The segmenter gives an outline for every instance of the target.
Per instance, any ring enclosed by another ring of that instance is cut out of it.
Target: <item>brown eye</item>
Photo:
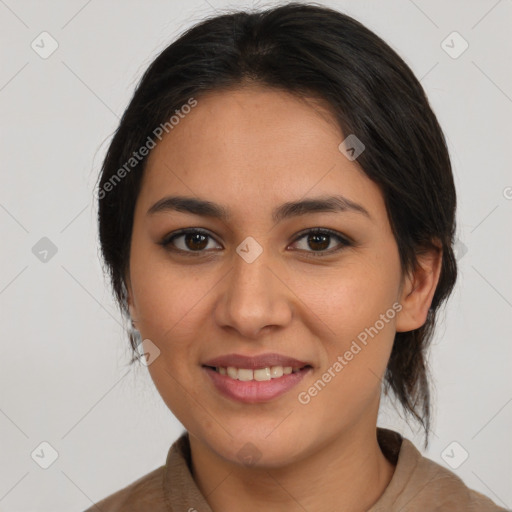
[[[293,245],[297,245],[300,240],[305,240],[304,246],[299,248],[300,251],[308,253],[313,256],[327,256],[339,251],[345,247],[354,245],[351,241],[335,231],[327,229],[317,229],[308,230],[295,239]],[[170,251],[180,252],[198,256],[213,249],[222,249],[222,247],[209,247],[210,240],[215,241],[209,233],[205,231],[193,228],[189,228],[166,236],[159,244]],[[331,247],[333,241],[338,243]]]
[[[199,253],[204,252],[208,248],[209,240],[214,240],[209,233],[196,229],[187,229],[173,234],[170,236],[166,236],[159,244],[170,250],[173,250],[185,252],[195,252]]]
[[[304,238],[305,242],[302,247],[298,249],[310,253],[314,256],[319,256],[328,255],[338,251],[347,246],[351,246],[352,243],[338,233],[334,231],[326,229],[313,229],[304,233],[295,240],[294,245]],[[328,249],[331,244],[333,239],[338,242],[338,247],[333,249]]]
[[[316,251],[319,250],[323,250],[327,249],[330,244],[331,235],[313,233],[308,235],[307,236],[307,241],[310,247]]]
[[[205,240],[207,240],[207,236],[199,233],[188,233],[184,235],[184,242],[185,246],[186,246],[192,250],[199,250],[203,249],[207,246],[207,242],[205,245]]]

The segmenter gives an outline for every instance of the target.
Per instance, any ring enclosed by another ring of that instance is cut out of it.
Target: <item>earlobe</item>
[[[129,279],[128,277],[125,281],[125,286],[126,298],[130,316],[132,321],[132,326],[137,319],[136,309],[134,305],[132,287],[131,289],[131,284]]]
[[[425,323],[439,279],[442,265],[442,247],[438,246],[422,253],[417,256],[418,261],[417,268],[406,277],[400,298],[400,302],[402,309],[397,316],[396,327],[396,332],[407,332],[419,328]]]
[[[130,302],[128,303],[129,313],[132,321],[132,325],[136,320],[136,317],[135,310],[132,304]]]

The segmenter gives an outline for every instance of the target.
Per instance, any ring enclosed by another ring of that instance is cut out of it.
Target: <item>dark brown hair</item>
[[[143,75],[114,135],[103,163],[97,192],[100,246],[113,289],[123,315],[128,316],[125,278],[128,266],[134,210],[147,157],[142,158],[129,167],[125,165],[133,156],[180,107],[207,92],[240,86],[248,81],[306,97],[318,98],[328,104],[345,136],[353,133],[366,147],[356,160],[366,175],[378,185],[384,197],[390,224],[397,242],[403,274],[413,271],[418,264],[417,256],[437,243],[442,249],[442,271],[425,324],[416,330],[397,333],[385,375],[384,391],[391,389],[406,413],[420,422],[425,430],[425,448],[428,444],[430,420],[430,398],[426,351],[432,338],[438,309],[451,293],[457,279],[457,266],[452,246],[455,232],[456,195],[450,160],[444,136],[421,85],[405,62],[378,36],[353,18],[324,6],[295,2],[258,12],[228,12],[202,21],[188,30],[159,54]],[[132,332],[129,338],[134,352],[137,345]]]

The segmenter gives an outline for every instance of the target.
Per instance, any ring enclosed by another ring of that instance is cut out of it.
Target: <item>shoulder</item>
[[[430,459],[420,455],[417,476],[415,480],[417,485],[424,485],[425,489],[418,492],[418,500],[422,500],[427,505],[431,506],[433,510],[438,510],[488,512],[498,512],[507,510],[495,504],[491,499],[475,490],[468,487],[458,475]]]
[[[376,505],[385,504],[388,510],[400,510],[404,512],[411,512],[421,510],[429,510],[429,512],[507,512],[505,508],[501,508],[486,496],[470,488],[453,472],[421,454],[411,441],[403,437],[397,451],[398,459],[394,474],[391,481],[382,498]],[[381,509],[377,506],[374,511]],[[388,438],[392,435],[390,431]],[[395,435],[394,440],[398,442]]]
[[[170,447],[167,454],[166,463],[134,481],[130,484],[89,507],[85,512],[145,512],[149,510],[153,512],[167,512],[172,509],[170,502],[173,498],[168,494],[173,490],[175,495],[177,490],[183,492],[194,487],[193,481],[189,471],[190,458],[188,434],[186,430]],[[177,503],[181,506],[179,498]]]
[[[148,510],[152,510],[152,512],[160,512],[168,509],[162,508],[165,504],[165,499],[163,495],[162,484],[164,474],[165,466],[161,466],[147,474],[134,481],[130,484],[96,503],[83,512],[140,512]]]

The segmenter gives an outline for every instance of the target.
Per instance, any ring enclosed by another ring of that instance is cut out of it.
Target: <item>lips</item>
[[[209,380],[222,395],[236,401],[251,404],[266,402],[274,400],[290,391],[307,375],[313,371],[313,366],[307,362],[275,353],[267,353],[250,357],[238,354],[232,354],[216,357],[205,362],[202,367]],[[265,373],[264,378],[260,373]]]
[[[298,368],[302,368],[306,366],[312,366],[310,363],[276,353],[267,353],[254,356],[248,356],[237,354],[232,354],[220,356],[207,361],[202,365],[213,368],[217,367],[232,367],[250,369],[256,369],[275,366]]]

